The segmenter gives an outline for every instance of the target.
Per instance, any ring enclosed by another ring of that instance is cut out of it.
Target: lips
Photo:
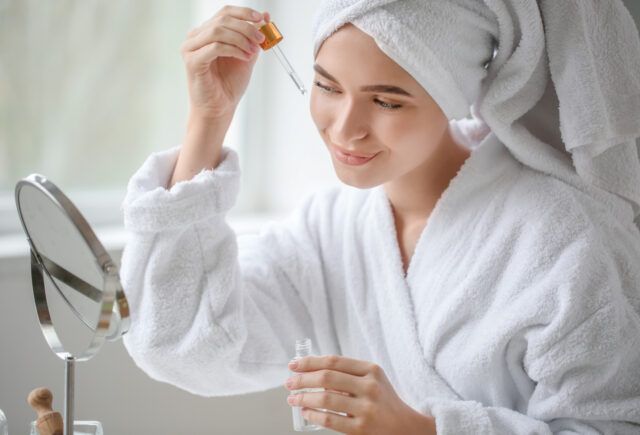
[[[331,145],[331,148],[335,157],[341,162],[350,165],[361,165],[366,163],[375,157],[378,153],[371,155],[367,155],[355,154],[346,151],[334,145]]]
[[[334,146],[335,148],[342,153],[353,157],[362,158],[364,159],[373,157],[375,154],[368,155],[358,154],[348,151],[342,148],[335,145]]]

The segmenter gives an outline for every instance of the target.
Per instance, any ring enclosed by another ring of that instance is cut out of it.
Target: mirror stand
[[[75,359],[72,355],[68,355],[65,359],[65,374],[64,417],[64,423],[63,427],[64,431],[64,435],[73,435],[74,420],[75,378]]]

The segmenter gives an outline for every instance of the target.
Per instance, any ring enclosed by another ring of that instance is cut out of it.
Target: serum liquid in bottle
[[[293,421],[294,431],[314,431],[323,429],[323,426],[312,424],[301,415],[302,407],[292,407]],[[295,349],[295,356],[292,360],[296,360],[306,356],[312,355],[312,343],[310,338],[305,338],[300,340],[296,340]],[[306,388],[304,389],[294,390],[289,394],[294,394],[304,392],[319,392],[324,391],[324,388]],[[295,373],[291,372],[292,376]]]

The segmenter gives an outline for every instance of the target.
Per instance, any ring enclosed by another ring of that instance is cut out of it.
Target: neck
[[[430,158],[414,170],[396,179],[384,184],[384,188],[393,210],[396,219],[402,222],[421,222],[427,219],[439,199],[470,154],[470,150],[454,141],[447,129],[440,143]]]

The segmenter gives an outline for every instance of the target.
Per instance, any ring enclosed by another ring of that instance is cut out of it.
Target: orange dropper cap
[[[283,39],[282,35],[276,26],[273,22],[268,22],[259,28],[259,31],[265,35],[265,39],[260,45],[263,50],[267,50],[273,47],[279,43]]]

